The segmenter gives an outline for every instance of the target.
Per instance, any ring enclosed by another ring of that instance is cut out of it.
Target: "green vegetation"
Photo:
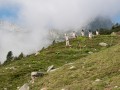
[[[102,29],[104,28],[99,29],[100,33],[100,34],[105,35],[105,34],[108,35],[112,33],[113,32],[120,32],[120,25],[117,23],[111,27],[113,28],[109,30],[107,29]],[[94,33],[95,33],[95,32],[94,31]]]
[[[97,53],[93,54],[81,59],[79,59],[72,64],[68,64],[63,66],[59,69],[54,72],[49,73],[49,75],[44,76],[46,77],[36,79],[36,83],[31,86],[31,90],[39,90],[40,88],[47,87],[48,89],[49,90],[60,90],[63,88],[67,90],[120,90],[120,59],[119,57],[120,53],[120,45],[116,45],[115,47],[109,48],[105,50],[103,50]],[[70,69],[71,66],[75,66],[75,68],[74,69]],[[119,87],[119,88],[115,88],[118,87]]]
[[[54,64],[55,68],[61,68],[56,71],[52,73],[50,73],[41,78],[37,78],[34,84],[30,86],[31,90],[41,90],[39,89],[45,86],[50,90],[61,90],[62,88],[66,88],[69,90],[103,90],[106,88],[114,90],[120,90],[117,88],[113,88],[116,86],[120,87],[120,62],[119,58],[120,52],[120,45],[118,45],[120,42],[120,38],[119,36],[101,35],[100,36],[96,36],[92,39],[90,40],[86,37],[79,37],[75,39],[70,40],[70,45],[71,43],[72,47],[65,47],[65,42],[63,42],[55,43],[47,48],[43,48],[37,56],[35,56],[35,54],[30,55],[26,57],[23,57],[23,53],[21,56],[20,54],[20,59],[10,61],[0,66],[0,90],[4,90],[5,87],[9,90],[16,90],[18,86],[19,87],[23,85],[24,83],[28,83],[31,79],[29,74],[33,71],[41,71],[46,72],[48,67],[49,66]],[[108,44],[108,46],[106,47],[102,47],[98,45],[100,42],[104,42]],[[73,63],[73,64],[76,68],[72,70],[68,69],[72,66],[67,63]],[[101,80],[99,82],[95,82],[96,78]]]
[[[13,59],[13,55],[12,51],[9,51],[7,55],[5,63],[9,62]]]

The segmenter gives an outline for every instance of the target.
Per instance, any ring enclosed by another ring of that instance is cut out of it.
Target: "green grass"
[[[108,57],[107,57],[102,53],[106,52],[103,50],[111,50],[110,47],[114,46],[116,47],[113,48],[115,48],[119,47],[114,45],[116,45],[120,43],[120,38],[119,36],[102,35],[95,37],[91,40],[90,40],[86,37],[79,37],[75,39],[70,40],[70,44],[73,46],[71,48],[67,47],[65,47],[65,42],[60,42],[50,46],[40,51],[40,53],[38,56],[32,55],[25,57],[20,60],[15,60],[7,63],[1,66],[0,67],[0,90],[3,90],[3,88],[8,88],[8,90],[16,90],[16,88],[21,86],[25,83],[29,82],[30,80],[30,73],[33,71],[42,71],[46,72],[48,66],[53,65],[57,68],[61,67],[62,65],[62,69],[59,70],[54,73],[53,73],[46,75],[42,78],[38,78],[38,79],[34,85],[34,89],[31,85],[31,90],[40,90],[40,88],[44,85],[48,86],[49,89],[54,90],[60,90],[62,87],[71,88],[70,90],[96,90],[102,90],[106,84],[106,83],[110,81],[114,83],[116,83],[111,80],[119,80],[118,76],[120,75],[113,72],[116,71],[119,67],[118,67],[116,62],[120,60],[116,61],[115,55],[119,53],[119,50],[114,53]],[[76,63],[75,65],[77,69],[72,71],[68,69],[69,65],[63,66],[64,65],[71,62]],[[93,83],[94,79],[98,78],[103,79],[103,77],[104,77],[106,81],[94,85]],[[106,47],[102,47],[98,45],[100,42],[104,42],[108,44],[110,44]],[[107,68],[107,64],[110,62],[116,66],[115,68],[113,65]],[[104,72],[104,74],[102,74],[98,75],[99,72]],[[97,59],[96,55],[97,55],[102,58]],[[13,67],[15,68],[15,70],[11,69],[8,68]],[[94,54],[89,54],[90,50]],[[78,46],[78,41],[80,42],[80,46]],[[82,64],[86,68],[80,69],[83,67]],[[110,79],[106,76],[111,76],[111,78]],[[86,58],[90,58],[87,61]],[[112,83],[111,86],[115,86]],[[95,73],[95,75],[93,71],[97,72]],[[113,78],[112,75],[116,77]],[[106,58],[104,61],[104,57]],[[111,59],[115,59],[115,60],[111,60]],[[99,66],[100,70],[97,66]],[[103,67],[103,71],[101,70]],[[87,70],[91,72],[87,72],[87,71]],[[108,72],[111,70],[112,72]],[[102,51],[99,53],[97,52]],[[98,65],[101,64],[100,66]],[[82,86],[84,87],[79,87]]]
[[[113,90],[120,90],[120,57],[119,59],[120,51],[120,45],[116,45],[118,46],[115,46],[91,55],[78,60],[73,63],[73,65],[65,65],[61,67],[61,68],[54,72],[50,73],[42,78],[38,78],[33,86],[32,88],[31,86],[31,90],[39,90],[40,88],[47,87],[48,89],[49,90],[62,90],[60,89],[65,88],[68,90],[106,90],[104,89]],[[75,66],[76,68],[72,70],[68,69],[72,66]],[[95,81],[96,79],[100,79],[100,81]],[[115,88],[115,86],[118,86],[118,88]]]

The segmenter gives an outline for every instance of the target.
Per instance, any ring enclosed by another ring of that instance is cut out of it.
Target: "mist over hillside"
[[[49,39],[53,41],[54,40],[59,41],[63,41],[64,39],[64,34],[66,33],[70,36],[73,31],[76,31],[77,35],[80,35],[80,33],[82,29],[86,31],[87,34],[88,32],[87,31],[89,30],[94,31],[98,29],[104,28],[105,29],[111,29],[114,24],[110,18],[98,16],[98,17],[95,18],[89,22],[88,20],[88,24],[84,26],[80,27],[81,26],[75,26],[77,27],[70,28],[66,30],[61,30],[55,29],[53,28],[49,30],[49,35],[50,33],[49,37],[51,37]]]
[[[26,84],[30,85],[30,90],[39,90],[45,87],[46,89],[55,90],[79,90],[81,87],[81,90],[116,90],[120,89],[120,62],[119,58],[120,52],[120,25],[115,23],[120,23],[120,0],[0,0],[0,77],[0,90],[13,90],[20,89],[21,86]],[[93,34],[95,34],[95,29],[99,29],[98,35],[93,35],[88,32],[88,30],[94,31]],[[77,33],[77,38],[71,38],[73,30]],[[85,36],[81,36],[81,30],[85,30]],[[55,71],[49,73],[49,67]],[[68,40],[66,36],[66,42],[65,37],[66,33],[68,36]],[[40,73],[42,73],[40,78],[35,76],[39,76]],[[70,45],[66,45],[64,44],[70,43]],[[37,79],[34,81],[33,79]]]
[[[106,17],[101,17],[99,16],[97,17],[90,22],[86,27],[87,29],[94,30],[102,28],[109,29],[113,26],[113,22],[111,21],[112,20]]]
[[[12,51],[14,56],[18,56],[21,52],[25,53],[23,54],[26,55],[34,53],[41,49],[44,46],[46,46],[48,45],[47,38],[43,38],[39,39],[36,35],[35,37],[35,33],[30,30],[26,28],[23,28],[18,25],[14,23],[14,24],[10,22],[6,21],[0,21],[0,53],[1,51],[0,56],[0,60],[2,64],[6,59],[7,53],[10,51]],[[38,42],[38,40],[42,40],[43,39],[45,40],[43,44],[42,45],[41,47],[40,43],[41,45],[41,41]],[[45,45],[45,41],[47,44]]]
[[[0,57],[0,61],[5,61],[7,53],[10,51],[13,51],[13,54],[16,55],[20,54],[22,52],[27,55],[27,54],[34,53],[41,49],[41,48],[46,47],[51,44],[52,40],[56,39],[57,38],[64,39],[64,32],[69,31],[76,31],[80,30],[84,27],[89,26],[89,29],[100,28],[104,26],[107,27],[111,26],[111,21],[110,23],[109,19],[105,19],[105,22],[102,18],[95,20],[96,17],[100,16],[104,17],[104,16],[108,17],[112,20],[118,15],[119,15],[120,10],[119,6],[120,1],[118,0],[111,1],[109,0],[92,0],[88,1],[82,0],[63,0],[65,1],[57,0],[26,0],[28,1],[22,0],[0,0],[0,13],[1,13],[0,17],[2,20],[4,19],[9,21],[14,20],[12,21],[18,23],[17,28],[14,25],[10,26],[5,24],[5,28],[1,27],[0,34],[0,43],[1,41],[0,48],[1,52]],[[54,36],[53,34],[51,35],[55,38],[51,40],[49,36],[49,31],[52,29],[50,28],[54,28],[58,31],[55,31]],[[96,23],[94,24],[90,24],[90,22]],[[19,28],[20,26],[25,27],[23,28]],[[59,33],[61,37],[62,35],[62,38],[59,37]],[[104,24],[104,25],[101,24],[105,23]],[[13,26],[14,27],[14,31],[13,28]]]
[[[19,26],[15,24],[5,21],[1,21],[0,24],[0,37],[1,37],[0,41],[1,43],[0,48],[1,52],[0,57],[2,63],[6,60],[6,56],[9,51],[12,51],[14,56],[17,56],[22,52],[26,55],[37,52],[39,50],[43,47],[45,47],[49,45],[55,40],[56,41],[63,41],[64,39],[64,34],[66,33],[70,36],[72,31],[76,31],[79,36],[80,34],[81,29],[82,31],[82,27],[75,27],[70,29],[70,28],[66,30],[62,29],[64,30],[54,29],[52,28],[48,29],[48,33],[47,31],[46,34],[44,38],[45,42],[37,41],[41,39],[40,38],[38,34],[40,34],[41,33],[36,34],[38,33],[31,31],[33,30],[29,30],[26,28],[22,28]],[[96,18],[83,28],[86,30],[86,31],[90,29],[91,30],[95,30],[101,28],[108,28],[108,29],[112,27],[113,24],[111,20],[106,18],[101,17],[97,17],[99,18]],[[34,43],[36,45],[33,45],[33,41]],[[43,39],[42,37],[41,40]],[[38,36],[35,36],[36,35]]]

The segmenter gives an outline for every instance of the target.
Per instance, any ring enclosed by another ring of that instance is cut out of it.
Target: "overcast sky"
[[[0,0],[0,19],[16,23],[21,26],[25,28],[29,33],[26,34],[20,33],[19,32],[20,36],[19,38],[15,32],[10,33],[8,32],[4,32],[4,34],[2,29],[0,32],[0,48],[1,52],[0,57],[1,61],[4,61],[7,53],[10,49],[11,50],[13,51],[15,55],[17,55],[21,52],[28,54],[31,52],[34,52],[42,48],[46,43],[45,41],[48,33],[48,29],[51,27],[58,28],[56,29],[64,30],[68,28],[79,27],[81,27],[85,25],[91,21],[98,16],[103,16],[109,18],[114,22],[120,22],[120,0]]]

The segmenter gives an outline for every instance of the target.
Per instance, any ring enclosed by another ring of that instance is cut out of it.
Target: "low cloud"
[[[61,30],[59,31],[64,31],[71,28],[80,28],[86,25],[97,17],[99,16],[106,17],[112,19],[119,14],[120,14],[120,4],[119,6],[120,0],[75,0],[63,0],[65,1],[59,0],[1,0],[0,3],[0,7],[17,6],[20,8],[18,12],[17,13],[17,17],[15,21],[19,26],[24,28],[25,29],[20,29],[19,32],[11,31],[3,29],[0,30],[0,43],[1,41],[0,47],[1,55],[0,53],[0,58],[2,62],[5,60],[6,55],[8,51],[12,50],[14,54],[14,55],[18,55],[21,52],[28,54],[35,52],[45,46],[49,44],[50,42],[47,41],[47,39],[48,33],[50,28],[55,28]],[[10,19],[8,18],[7,18],[8,20]]]

